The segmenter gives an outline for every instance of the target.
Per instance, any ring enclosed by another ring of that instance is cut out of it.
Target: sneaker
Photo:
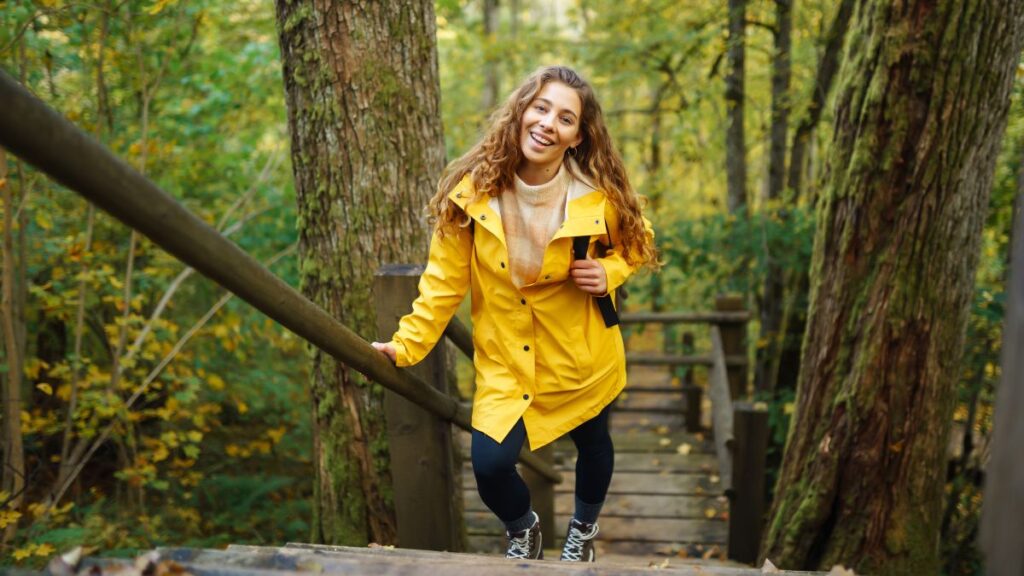
[[[539,517],[534,513],[535,521],[531,527],[523,531],[512,533],[505,531],[508,538],[508,547],[506,553],[506,559],[543,559],[542,536],[539,521]]]
[[[595,562],[595,551],[592,541],[599,531],[597,523],[587,524],[573,518],[570,522],[566,540],[561,555],[560,561],[583,562]]]

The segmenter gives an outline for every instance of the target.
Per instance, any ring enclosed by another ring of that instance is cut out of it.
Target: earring
[[[568,149],[568,155],[574,158],[577,156],[577,149],[576,147],[572,147]]]

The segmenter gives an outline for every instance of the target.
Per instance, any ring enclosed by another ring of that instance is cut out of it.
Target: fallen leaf
[[[778,573],[782,572],[768,559],[765,559],[764,563],[761,569],[761,573]]]
[[[669,561],[670,560],[666,559],[659,563],[656,563],[652,561],[649,563],[648,567],[655,569],[663,569],[669,567]]]
[[[691,453],[692,447],[689,443],[683,443],[678,446],[676,450],[678,454],[683,455],[687,455]],[[666,438],[662,440],[667,440]]]
[[[827,574],[827,576],[856,576],[855,572],[851,569],[847,569],[842,565],[834,565],[831,570]]]
[[[711,508],[707,508],[706,510],[705,508],[704,514],[706,518],[711,519],[715,517],[717,513],[715,509]]]
[[[668,438],[663,437],[659,439],[659,444],[660,446],[665,447],[671,445],[672,441]]]
[[[655,432],[660,435],[665,435],[669,434],[670,430],[669,426],[661,425],[655,428]]]

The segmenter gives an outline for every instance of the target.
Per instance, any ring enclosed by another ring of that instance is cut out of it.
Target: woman
[[[570,68],[555,66],[539,69],[514,91],[495,115],[483,139],[447,168],[428,207],[435,232],[417,300],[390,342],[372,344],[399,366],[415,365],[433,348],[466,292],[471,289],[476,390],[472,418],[472,461],[481,498],[506,526],[508,558],[543,558],[539,519],[531,509],[528,489],[514,466],[525,439],[533,451],[568,433],[577,447],[575,510],[560,559],[570,561],[593,561],[597,521],[613,473],[614,451],[608,428],[609,405],[626,384],[623,342],[618,326],[604,320],[595,298],[607,297],[640,265],[656,266],[652,233],[607,132],[600,107],[589,84]],[[573,239],[587,257],[573,258]]]

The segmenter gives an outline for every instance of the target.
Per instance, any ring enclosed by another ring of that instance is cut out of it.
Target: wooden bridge
[[[399,370],[354,333],[286,284],[159,188],[0,72],[0,98],[6,108],[0,116],[0,144],[83,196],[309,342],[394,392],[387,401],[400,545],[410,548],[492,550],[503,546],[495,524],[483,508],[460,461],[461,451],[451,425],[469,429],[469,408],[446,391],[449,371],[444,345],[414,370]],[[763,508],[763,464],[766,421],[764,411],[740,402],[746,389],[744,341],[746,314],[724,299],[713,314],[623,315],[624,324],[709,324],[710,349],[706,354],[630,355],[632,385],[619,401],[612,421],[617,449],[615,478],[602,520],[601,552],[612,556],[606,568],[576,567],[544,563],[543,571],[596,574],[633,572],[611,561],[625,554],[658,555],[666,561],[692,557],[708,560],[726,556],[746,562],[755,561]],[[454,574],[478,573],[482,565],[494,573],[536,571],[529,565],[452,554],[295,546],[283,549],[232,548],[226,551],[165,551],[161,558],[178,558],[196,573],[225,574],[299,570],[302,561],[334,573],[425,574],[444,568]],[[573,449],[557,443],[548,449],[521,455],[536,507],[548,524],[544,531],[560,538],[571,509]],[[388,334],[413,297],[418,270],[407,266],[382,270],[377,293],[389,296],[379,303],[378,322],[381,333]],[[674,387],[664,365],[706,366],[708,403],[692,380]],[[445,333],[458,348],[472,355],[467,330],[455,321]],[[703,574],[752,574],[754,570],[703,565]],[[697,407],[710,406],[710,429],[706,429]]]

